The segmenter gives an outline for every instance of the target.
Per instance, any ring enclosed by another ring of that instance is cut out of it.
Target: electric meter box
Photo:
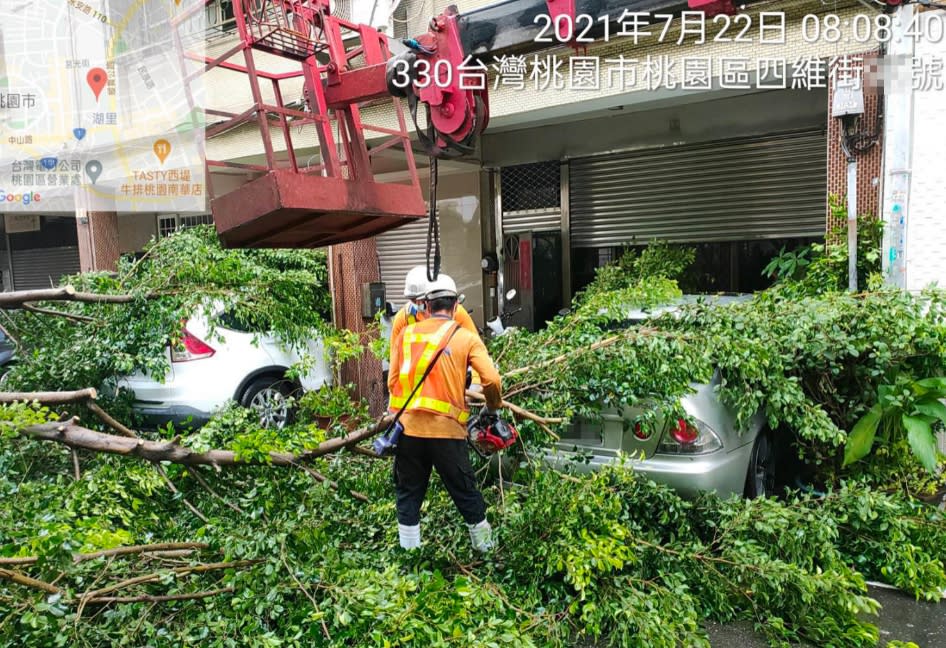
[[[362,315],[364,319],[373,319],[377,313],[383,311],[385,307],[385,284],[382,282],[371,282],[362,284]]]
[[[864,114],[864,94],[859,81],[855,79],[844,79],[837,81],[832,104],[832,117],[837,118],[852,116],[859,116]]]

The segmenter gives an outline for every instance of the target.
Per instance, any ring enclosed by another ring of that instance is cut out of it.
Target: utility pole
[[[858,288],[857,283],[857,168],[856,151],[853,144],[857,123],[864,111],[864,95],[861,81],[852,78],[837,81],[832,104],[832,117],[840,119],[841,125],[840,143],[847,160],[847,228],[849,291],[856,292]]]
[[[913,137],[913,94],[910,75],[914,46],[913,37],[906,33],[914,19],[914,6],[904,5],[897,10],[899,19],[891,22],[892,33],[888,46],[887,64],[890,69],[884,79],[885,117],[882,216],[885,224],[882,251],[884,277],[888,284],[906,289],[907,228]],[[904,73],[895,75],[891,73],[894,68]]]

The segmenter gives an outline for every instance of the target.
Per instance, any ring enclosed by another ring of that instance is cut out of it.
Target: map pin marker
[[[48,171],[56,168],[57,164],[57,158],[53,157],[45,157],[40,159],[40,163],[42,167]]]
[[[76,139],[81,141],[86,135],[86,128],[73,128],[73,132]]]
[[[153,151],[163,165],[163,163],[170,153],[171,149],[171,145],[166,139],[160,139],[155,141],[153,147]]]
[[[101,162],[97,160],[90,160],[85,166],[85,170],[94,185],[96,183],[97,179],[101,174],[103,169]]]
[[[105,70],[101,68],[91,68],[87,75],[87,82],[98,101],[102,90],[105,86],[107,82],[108,76]]]

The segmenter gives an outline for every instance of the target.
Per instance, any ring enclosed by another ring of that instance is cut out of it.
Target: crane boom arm
[[[431,157],[457,157],[472,153],[478,136],[485,130],[489,117],[486,78],[487,61],[505,56],[528,54],[571,42],[574,47],[572,28],[578,16],[590,16],[592,22],[584,21],[582,38],[595,40],[614,32],[613,25],[627,12],[647,12],[651,15],[675,16],[686,10],[702,11],[711,16],[721,13],[737,13],[733,0],[542,0],[505,0],[496,4],[459,14],[455,6],[450,6],[430,21],[427,33],[402,42],[409,48],[395,57],[388,64],[386,82],[391,95],[407,97],[421,143]],[[427,113],[427,133],[418,126],[417,111],[421,105]]]

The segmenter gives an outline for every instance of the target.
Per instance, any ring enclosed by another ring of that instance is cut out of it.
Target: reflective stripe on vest
[[[399,369],[399,379],[402,391],[401,396],[406,398],[417,385],[421,377],[426,371],[429,364],[451,326],[453,322],[446,322],[430,336],[414,333],[414,323],[406,327],[403,334],[402,349],[402,363]],[[414,380],[413,385],[410,379],[412,358],[411,349],[412,343],[427,342],[414,370]]]
[[[451,330],[458,326],[455,321],[451,320],[441,325],[432,335],[415,333],[414,324],[409,325],[404,331],[402,345],[403,360],[399,371],[401,395],[391,394],[389,403],[391,408],[410,410],[424,409],[443,414],[456,419],[462,424],[468,420],[470,414],[446,401],[419,395],[420,388],[408,404],[407,397],[414,389],[426,371],[438,349],[444,344],[444,339]],[[412,367],[412,358],[411,349],[412,345],[421,342],[426,343],[416,365]],[[411,381],[411,369],[415,380]]]
[[[470,413],[459,409],[447,402],[438,400],[430,397],[419,397],[415,395],[407,409],[411,410],[420,408],[435,411],[446,415],[456,419],[462,424],[467,423]],[[392,408],[400,408],[404,403],[407,398],[392,396],[390,400],[390,404]]]

